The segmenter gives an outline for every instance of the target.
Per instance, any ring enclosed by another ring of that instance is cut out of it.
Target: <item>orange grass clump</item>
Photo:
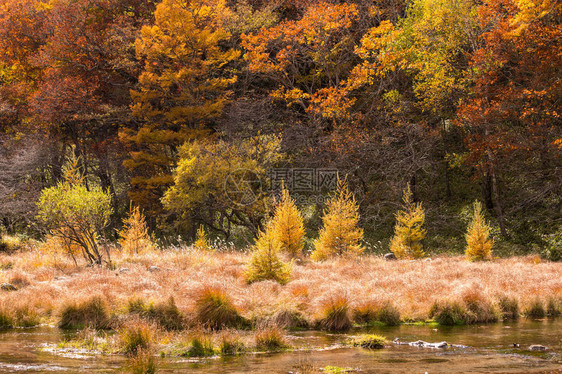
[[[335,297],[331,297],[323,303],[319,324],[321,328],[331,331],[348,331],[352,326],[352,322],[350,316],[350,311],[348,299],[343,296],[337,296]]]
[[[211,329],[217,330],[227,327],[237,327],[242,323],[242,319],[228,294],[223,289],[216,287],[204,287],[200,292],[196,300],[196,307],[195,311],[196,315],[196,320],[203,325]]]

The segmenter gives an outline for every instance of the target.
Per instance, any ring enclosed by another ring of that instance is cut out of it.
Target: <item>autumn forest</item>
[[[346,331],[362,326],[392,326],[404,323],[470,324],[515,320],[520,316],[544,318],[562,314],[561,274],[562,246],[562,2],[549,0],[0,0],[0,325],[0,329],[50,323],[62,328],[81,329],[74,344],[99,352],[124,353],[135,373],[155,373],[154,356],[205,356],[237,354],[243,351],[286,351],[294,348],[284,335],[295,329]],[[389,341],[376,334],[341,344],[369,348],[388,347]],[[95,342],[103,329],[103,347]],[[0,373],[3,358],[0,334]]]

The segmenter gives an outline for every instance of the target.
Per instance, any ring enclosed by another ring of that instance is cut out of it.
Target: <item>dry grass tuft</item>
[[[9,328],[14,327],[14,321],[12,315],[3,307],[1,308],[0,309],[0,330]]]
[[[243,320],[233,303],[231,298],[227,294],[224,289],[216,287],[211,287],[207,286],[202,289],[196,297],[195,308],[196,321],[209,328],[216,330],[229,327],[238,327],[243,324]]]
[[[547,309],[546,313],[548,317],[557,317],[561,315],[562,315],[562,300],[558,298],[558,300],[553,297],[549,297],[547,304]]]
[[[523,315],[528,318],[535,319],[540,319],[545,317],[546,316],[546,312],[544,304],[541,299],[537,297],[530,302],[524,307],[523,311]]]
[[[501,318],[504,320],[517,320],[519,317],[519,302],[515,297],[511,296],[506,296],[504,295],[499,297],[498,305],[500,310]]]
[[[342,296],[336,296],[328,299],[324,304],[322,310],[322,316],[319,322],[320,328],[331,331],[348,331],[352,326],[350,315],[349,303],[346,297]]]
[[[150,352],[152,348],[154,337],[155,326],[149,324],[139,319],[126,322],[119,330],[120,351],[128,355],[136,355],[140,352]]]
[[[356,306],[353,310],[353,319],[356,323],[363,324],[367,324],[375,322],[380,322],[390,326],[394,326],[399,324],[401,320],[400,317],[400,313],[396,306],[391,301],[379,302],[373,300],[369,300]]]
[[[212,340],[209,333],[207,333],[204,331],[197,331],[192,338],[190,343],[190,347],[187,352],[188,357],[204,357],[211,356],[215,355],[215,352]]]
[[[284,337],[284,331],[280,327],[276,326],[267,326],[258,329],[255,334],[255,341],[256,349],[263,351],[277,351],[285,349],[289,347],[289,345]]]
[[[311,327],[309,323],[300,311],[292,309],[284,308],[274,313],[271,319],[271,323],[282,328],[288,329],[305,328]]]
[[[10,278],[9,279],[9,283],[13,284],[15,286],[19,289],[30,285],[31,281],[27,274],[21,271],[17,270],[16,270],[14,271],[13,271]]]
[[[237,332],[229,330],[223,330],[219,336],[219,346],[218,348],[221,355],[233,355],[240,354],[246,351],[246,348],[240,336]]]
[[[129,300],[127,308],[128,312],[150,320],[158,324],[158,326],[166,330],[182,330],[185,326],[185,318],[176,305],[173,297],[171,297],[165,302],[157,303],[155,304],[151,303],[148,305],[141,299],[137,298]]]
[[[468,323],[467,312],[463,305],[458,301],[449,301],[445,301],[435,302],[432,306],[429,313],[429,317],[432,318],[437,322],[442,325],[452,326],[453,325],[460,325]]]
[[[65,329],[74,329],[88,327],[95,329],[101,329],[108,328],[110,324],[109,308],[105,299],[100,296],[95,296],[81,302],[72,302],[63,306],[60,316],[59,327]]]
[[[467,312],[466,323],[484,323],[495,322],[498,320],[499,312],[494,307],[492,303],[487,298],[479,287],[474,287],[474,286],[465,290],[462,295],[462,300]]]
[[[132,374],[155,374],[157,371],[157,367],[156,360],[151,350],[139,349],[131,358],[130,356],[127,366],[127,371]]]

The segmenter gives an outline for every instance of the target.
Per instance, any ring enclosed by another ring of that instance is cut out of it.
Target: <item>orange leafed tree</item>
[[[344,116],[354,101],[345,97],[345,82],[354,61],[353,51],[354,41],[352,36],[353,24],[358,18],[358,8],[353,4],[346,3],[336,4],[325,2],[318,2],[307,7],[302,17],[297,20],[286,20],[272,27],[262,29],[259,33],[242,36],[242,45],[246,50],[245,58],[249,64],[250,71],[272,80],[276,83],[277,88],[271,92],[271,96],[284,102],[289,106],[295,106],[307,113],[314,122],[322,118],[336,118]]]

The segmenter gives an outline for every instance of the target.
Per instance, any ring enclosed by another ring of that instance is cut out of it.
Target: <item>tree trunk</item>
[[[495,168],[495,161],[493,157],[492,153],[490,149],[488,149],[487,152],[491,181],[492,193],[494,205],[500,228],[501,235],[507,238],[508,236],[504,220],[503,211],[500,198],[498,186],[497,176]]]

